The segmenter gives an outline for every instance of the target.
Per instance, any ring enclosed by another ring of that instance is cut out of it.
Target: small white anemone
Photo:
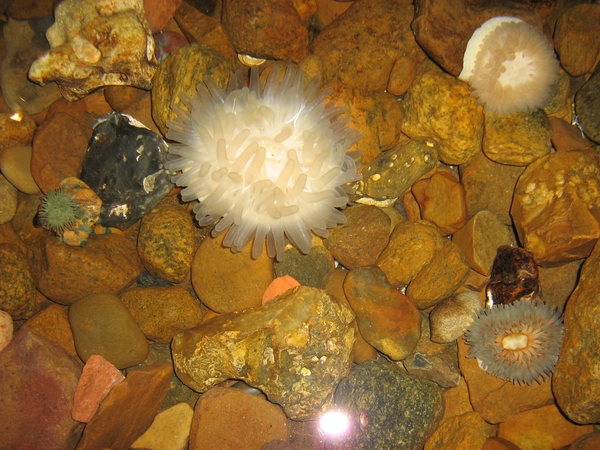
[[[311,232],[323,237],[327,237],[327,229],[345,222],[346,218],[338,209],[346,207],[350,190],[346,185],[361,178],[354,161],[347,153],[348,148],[361,138],[361,134],[346,125],[348,120],[339,116],[346,109],[324,101],[333,91],[327,88],[319,94],[319,81],[316,77],[305,83],[305,72],[289,66],[283,75],[276,66],[270,73],[262,90],[257,67],[252,67],[248,88],[245,84],[240,71],[231,77],[227,91],[222,90],[209,78],[197,86],[197,95],[181,97],[187,109],[172,105],[179,118],[167,123],[169,130],[166,137],[179,143],[170,144],[171,159],[165,164],[168,170],[179,173],[172,178],[173,182],[186,188],[180,193],[184,201],[199,200],[194,211],[201,227],[220,219],[212,232],[214,236],[228,230],[222,245],[240,252],[253,238],[252,257],[260,256],[266,238],[268,256],[283,260],[285,244],[289,241],[305,254],[311,249]]]

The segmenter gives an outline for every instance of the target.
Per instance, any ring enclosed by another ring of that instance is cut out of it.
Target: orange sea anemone
[[[463,69],[458,78],[469,83],[472,93],[484,106],[484,112],[507,114],[543,107],[549,100],[552,87],[557,80],[559,65],[552,46],[541,32],[521,19],[501,16],[490,19],[474,32],[468,43],[464,56]]]
[[[480,367],[498,378],[520,384],[531,384],[551,376],[558,358],[563,329],[562,318],[557,308],[551,308],[540,301],[536,303],[529,301],[519,300],[509,304],[496,305],[489,309],[481,309],[465,334],[466,341],[470,346],[469,357],[477,358]]]

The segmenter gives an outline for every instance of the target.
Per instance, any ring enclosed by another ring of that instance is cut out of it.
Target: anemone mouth
[[[519,300],[509,304],[494,305],[491,309],[483,309],[477,314],[465,335],[466,342],[470,345],[469,358],[477,358],[480,367],[496,377],[514,383],[531,385],[535,381],[540,382],[551,376],[558,358],[563,329],[562,318],[558,310],[550,307],[541,302],[535,304],[529,301]]]
[[[463,71],[458,78],[468,81],[473,94],[483,106],[486,113],[510,114],[542,107],[549,101],[552,86],[556,83],[559,64],[552,47],[542,33],[522,20],[509,17],[496,17],[485,23],[474,34],[465,52]]]
[[[345,216],[337,209],[345,207],[348,201],[347,183],[360,179],[353,159],[347,155],[348,148],[360,139],[361,135],[347,126],[347,120],[339,116],[345,109],[324,101],[332,90],[319,91],[319,81],[316,77],[305,83],[305,73],[290,66],[282,73],[277,66],[272,69],[263,88],[256,67],[251,68],[249,84],[246,88],[241,72],[232,75],[226,92],[208,78],[198,86],[196,95],[182,99],[187,110],[174,104],[172,107],[178,116],[177,120],[168,122],[167,138],[177,142],[170,146],[170,160],[165,164],[168,170],[179,173],[171,178],[177,185],[185,187],[181,194],[184,201],[199,200],[194,210],[200,226],[208,225],[218,220],[212,235],[228,231],[222,244],[239,252],[253,239],[252,257],[259,257],[266,239],[268,256],[281,260],[288,240],[306,254],[311,249],[311,232],[323,237],[327,235],[327,229],[345,221]]]

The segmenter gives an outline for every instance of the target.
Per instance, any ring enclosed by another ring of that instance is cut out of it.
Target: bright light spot
[[[20,113],[17,112],[10,116],[10,119],[15,121],[20,122],[22,119],[22,117]]]
[[[331,411],[323,414],[320,419],[319,426],[320,430],[328,437],[335,437],[339,436],[343,434],[348,430],[350,426],[350,422],[348,416],[344,413],[340,411]]]

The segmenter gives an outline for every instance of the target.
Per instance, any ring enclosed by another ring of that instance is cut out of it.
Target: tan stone
[[[443,419],[449,418],[453,416],[459,416],[474,410],[470,402],[468,389],[465,381],[462,379],[458,386],[446,390],[443,394],[445,407]]]
[[[182,402],[158,413],[151,425],[130,447],[135,448],[163,450],[183,450],[187,447],[190,434],[190,429],[194,412],[189,404]]]
[[[401,96],[410,88],[416,76],[417,70],[415,60],[407,57],[400,57],[395,61],[391,71],[389,81],[388,80],[387,92],[388,92],[396,96]]]
[[[520,448],[511,442],[503,438],[495,437],[491,437],[486,440],[485,444],[482,448],[482,450],[521,450]]]
[[[434,307],[429,316],[431,327],[431,341],[439,343],[447,343],[452,342],[462,336],[472,321],[474,313],[479,311],[482,306],[482,303],[477,293],[470,291],[463,291],[443,300]]]
[[[139,101],[143,96],[147,96],[149,95],[148,91],[129,86],[108,86],[103,90],[106,101],[114,111],[122,112],[129,106]]]
[[[473,411],[445,419],[428,439],[424,447],[425,450],[445,450],[468,449],[481,449],[485,443],[486,439],[495,434],[496,427],[485,422],[477,412]]]
[[[11,147],[3,149],[0,153],[0,170],[5,177],[19,190],[27,194],[36,194],[41,191],[33,178],[30,168],[31,164],[32,146],[25,146],[23,147]]]
[[[35,122],[32,117],[26,114],[22,116],[20,120],[14,120],[12,117],[14,113],[0,113],[0,149],[11,147],[26,146],[30,145],[37,127]]]

